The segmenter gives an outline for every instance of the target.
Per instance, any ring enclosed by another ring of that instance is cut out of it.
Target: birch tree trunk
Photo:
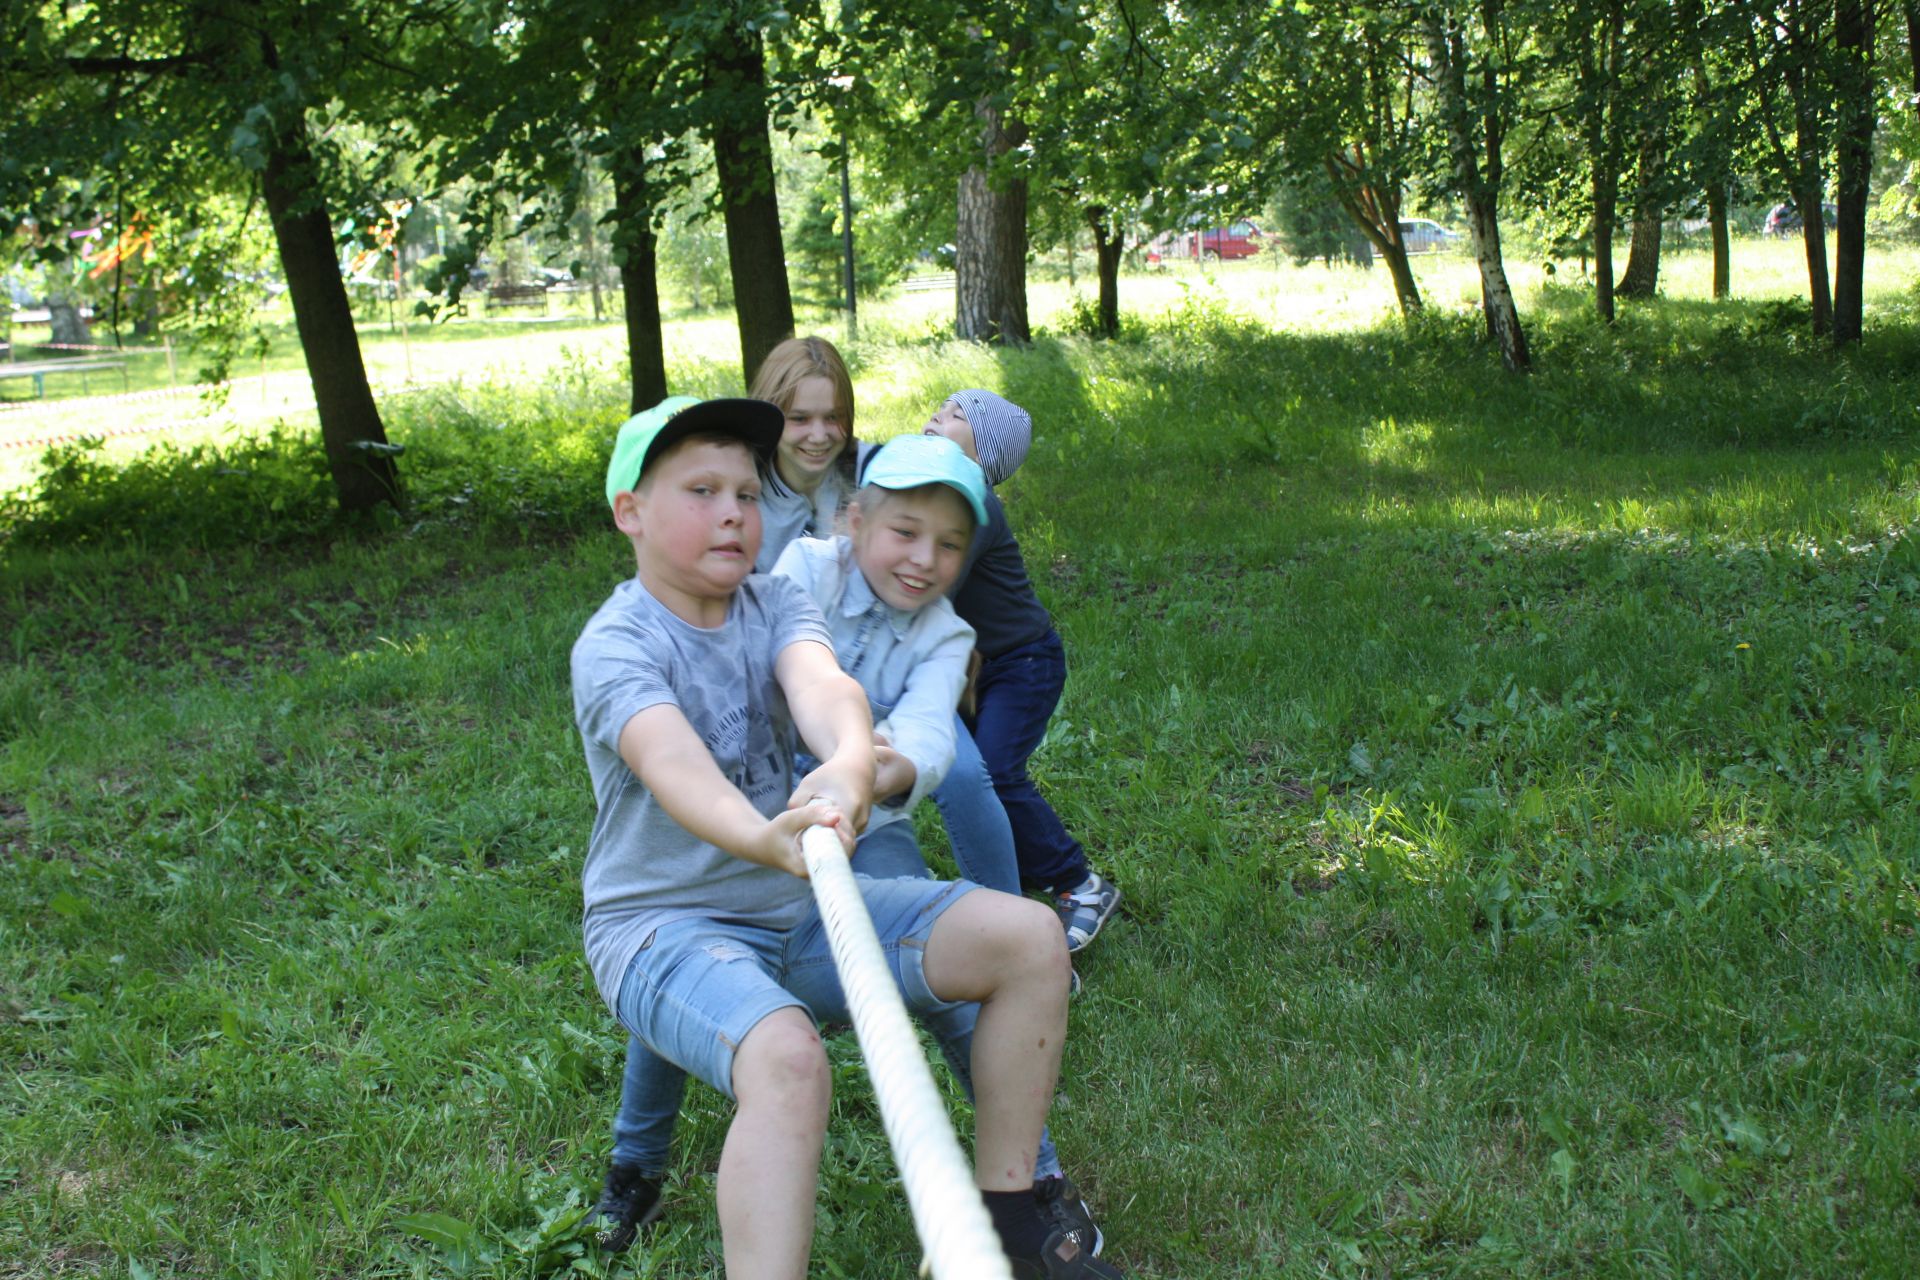
[[[1472,246],[1482,285],[1482,305],[1489,334],[1509,371],[1528,371],[1531,367],[1530,354],[1504,267],[1498,219],[1498,199],[1502,174],[1502,145],[1505,123],[1499,112],[1495,67],[1489,63],[1483,68],[1478,122],[1485,140],[1484,153],[1475,137],[1475,104],[1468,97],[1466,70],[1468,54],[1464,29],[1449,15],[1429,9],[1422,16],[1456,184],[1465,202]],[[1500,0],[1485,0],[1481,6],[1483,21],[1490,25],[1500,20]]]

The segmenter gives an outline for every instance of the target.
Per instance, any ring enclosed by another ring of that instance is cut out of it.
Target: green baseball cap
[[[785,416],[777,406],[765,401],[741,398],[702,400],[688,396],[675,396],[629,418],[619,429],[606,477],[606,492],[610,507],[619,493],[635,488],[646,470],[666,448],[692,434],[707,432],[738,438],[750,448],[758,464],[767,464],[784,430]]]
[[[932,484],[944,484],[958,491],[971,509],[978,524],[987,524],[986,485],[984,472],[958,445],[943,437],[916,434],[897,437],[880,447],[868,460],[861,482],[897,491]]]

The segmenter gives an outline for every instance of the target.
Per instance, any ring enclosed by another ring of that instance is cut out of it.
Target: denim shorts
[[[799,923],[786,932],[742,922],[688,917],[659,926],[643,943],[624,975],[617,1002],[621,1023],[658,1054],[732,1098],[732,1061],[741,1042],[759,1021],[783,1007],[800,1007],[818,1022],[847,1022],[850,1018],[819,911],[811,907]],[[903,878],[878,880],[859,875],[855,878],[907,1009],[916,1015],[936,1015],[960,1006],[933,996],[924,974],[925,947],[937,918],[975,886],[969,882]]]

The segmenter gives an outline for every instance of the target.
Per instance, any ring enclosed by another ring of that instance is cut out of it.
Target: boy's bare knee
[[[1058,915],[1049,905],[1030,899],[1018,899],[1018,918],[1014,923],[1020,943],[1027,951],[1030,964],[1059,972],[1063,978],[1070,964],[1065,935]]]
[[[762,1019],[746,1036],[735,1056],[733,1071],[734,1093],[743,1107],[766,1101],[792,1109],[811,1108],[824,1118],[830,1098],[831,1073],[824,1047],[810,1017],[790,1006]]]
[[[1064,993],[1070,968],[1064,932],[1054,911],[1045,904],[990,890],[978,890],[968,894],[941,916],[928,940],[925,963],[928,983],[935,994],[946,1000],[987,1000],[1009,983],[1021,983],[1036,979],[1049,984],[1056,980]]]
[[[1010,895],[998,895],[994,905],[997,914],[993,952],[1003,957],[1013,973],[1058,972],[1063,982],[1070,963],[1066,948],[1064,931],[1054,910],[1044,903]]]

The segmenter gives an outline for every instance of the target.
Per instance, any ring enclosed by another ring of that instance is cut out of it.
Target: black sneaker
[[[1052,1227],[1073,1235],[1087,1255],[1098,1257],[1104,1246],[1104,1237],[1077,1188],[1068,1177],[1061,1175],[1034,1183],[1034,1195],[1042,1220]]]
[[[603,1252],[620,1253],[629,1248],[645,1228],[659,1218],[663,1210],[660,1179],[647,1176],[638,1167],[615,1164],[608,1169],[602,1195],[595,1209],[599,1225],[598,1243]]]
[[[1055,1229],[1048,1237],[1035,1257],[1009,1257],[1013,1280],[1124,1280],[1122,1273],[1107,1263],[1086,1252],[1074,1235]]]

